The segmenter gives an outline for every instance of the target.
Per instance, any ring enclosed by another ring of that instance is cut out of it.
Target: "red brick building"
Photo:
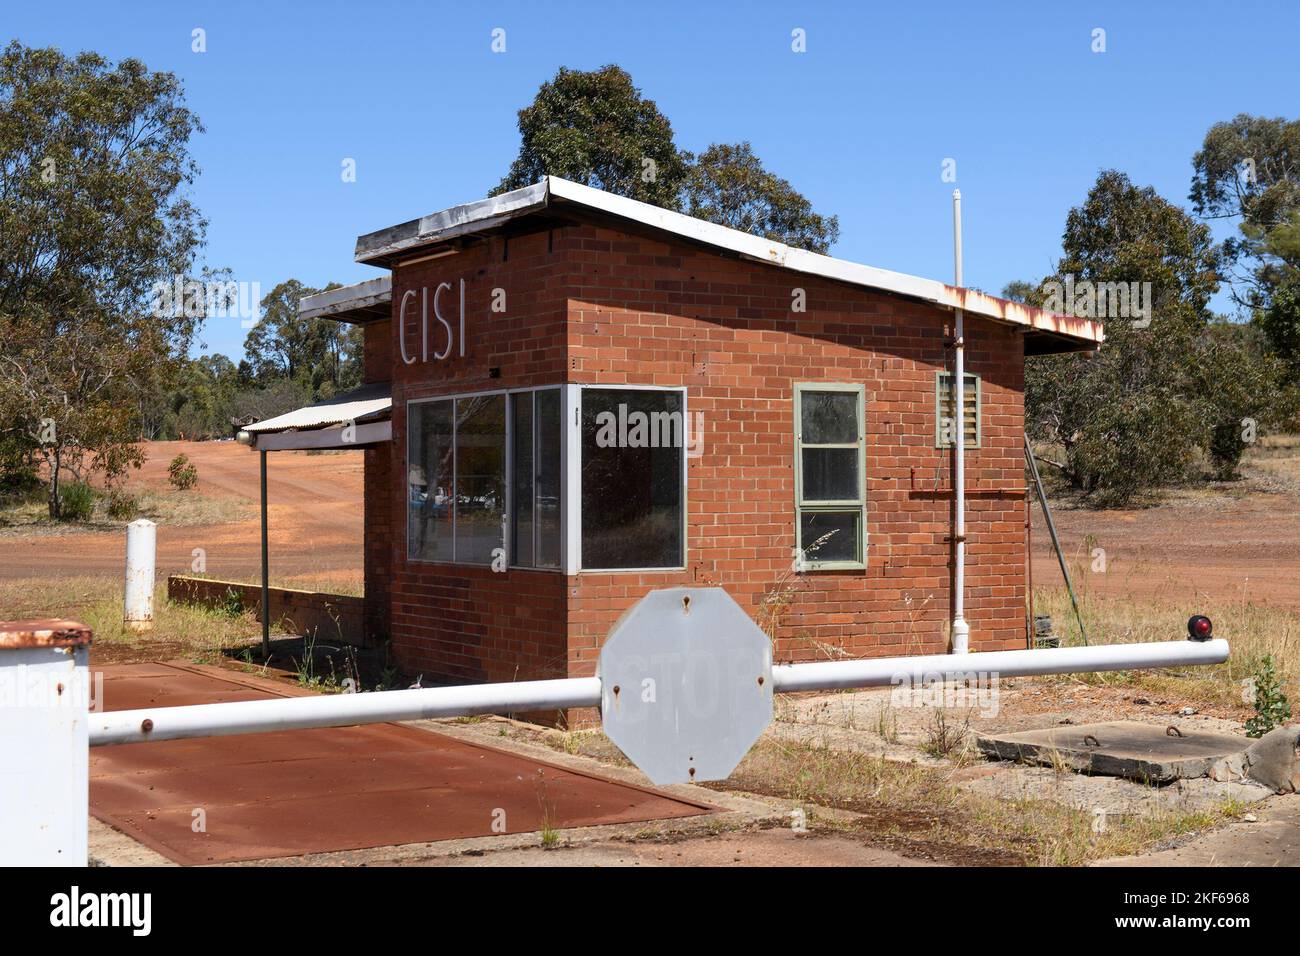
[[[718,584],[778,634],[778,661],[945,651],[952,614],[953,308],[964,308],[966,337],[967,613],[973,650],[1025,646],[1026,550],[1023,433],[1024,355],[1096,348],[1101,325],[1035,310],[969,290],[816,255],[551,177],[537,185],[359,237],[356,260],[391,270],[391,284],[378,280],[304,299],[303,314],[364,323],[367,384],[391,387],[391,438],[366,445],[366,618],[371,633],[389,636],[402,668],[451,683],[591,675],[602,640],[619,615],[653,587]]]

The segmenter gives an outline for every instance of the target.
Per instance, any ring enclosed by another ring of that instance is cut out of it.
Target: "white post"
[[[91,692],[88,664],[89,628],[67,621],[0,622],[0,746],[0,866],[85,866],[87,862],[88,822],[88,714]]]
[[[952,654],[966,654],[969,649],[969,627],[964,617],[965,504],[964,483],[965,448],[964,433],[964,333],[963,310],[959,308],[955,310],[954,362],[954,429],[955,463],[953,475],[955,517],[953,531],[955,547],[954,564],[954,615],[952,625]],[[962,288],[961,191],[954,189],[953,197],[955,286]]]
[[[149,631],[153,624],[153,603],[155,580],[156,524],[148,519],[138,519],[127,526],[125,592],[125,623],[128,628],[137,631]]]

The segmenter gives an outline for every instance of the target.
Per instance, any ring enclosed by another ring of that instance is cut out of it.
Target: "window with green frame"
[[[956,415],[953,385],[954,377],[952,372],[940,371],[936,373],[935,398],[935,448],[953,448],[956,435],[954,426]],[[980,408],[981,402],[981,384],[979,375],[965,372],[964,417],[964,443],[966,448],[978,448],[982,437]]]
[[[862,385],[835,383],[795,383],[795,439],[796,535],[801,567],[814,570],[853,569],[865,567],[865,457],[864,390]]]

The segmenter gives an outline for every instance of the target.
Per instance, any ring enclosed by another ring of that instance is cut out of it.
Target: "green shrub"
[[[1253,675],[1255,716],[1247,720],[1245,727],[1247,736],[1257,738],[1286,723],[1291,718],[1291,708],[1282,688],[1283,683],[1277,674],[1273,657],[1270,653],[1262,658]]]
[[[88,521],[92,516],[94,508],[95,496],[93,489],[88,484],[81,482],[70,482],[60,488],[61,520],[68,521]]]
[[[240,618],[244,612],[244,606],[240,595],[234,588],[228,588],[221,601],[214,605],[215,611],[229,618]]]
[[[181,454],[175,457],[168,466],[169,483],[178,490],[186,490],[193,487],[197,482],[198,478],[197,469],[189,460],[187,455]]]
[[[118,520],[133,520],[139,513],[139,502],[137,497],[120,488],[114,488],[107,494],[106,505],[106,511],[109,517]]]

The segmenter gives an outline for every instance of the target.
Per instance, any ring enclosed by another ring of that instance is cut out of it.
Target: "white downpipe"
[[[601,679],[591,677],[367,693],[331,695],[91,713],[89,724],[89,746],[338,726],[507,712],[601,706]],[[976,675],[1003,677],[1216,664],[1227,660],[1230,645],[1223,639],[1202,642],[1184,641],[974,653],[957,660],[951,655],[941,655],[777,665],[771,670],[775,692],[813,691],[947,680],[973,679]]]
[[[956,660],[952,654],[915,657],[883,658],[772,666],[774,692],[818,691],[911,683],[911,687],[924,682],[970,679],[976,675],[1005,677],[1220,664],[1230,655],[1228,641],[1216,639],[1202,642],[1187,640],[1116,645],[969,653]]]
[[[124,620],[127,627],[136,631],[147,631],[153,627],[153,603],[155,579],[156,524],[148,519],[138,519],[127,526]]]
[[[969,649],[969,627],[964,616],[965,511],[964,370],[964,327],[963,310],[957,307],[955,315],[954,358],[954,431],[955,461],[953,480],[955,498],[953,536],[955,546],[954,563],[954,615],[952,625],[952,654],[967,654]],[[963,286],[962,261],[961,197],[959,189],[954,189],[953,196],[955,284],[959,289]]]

